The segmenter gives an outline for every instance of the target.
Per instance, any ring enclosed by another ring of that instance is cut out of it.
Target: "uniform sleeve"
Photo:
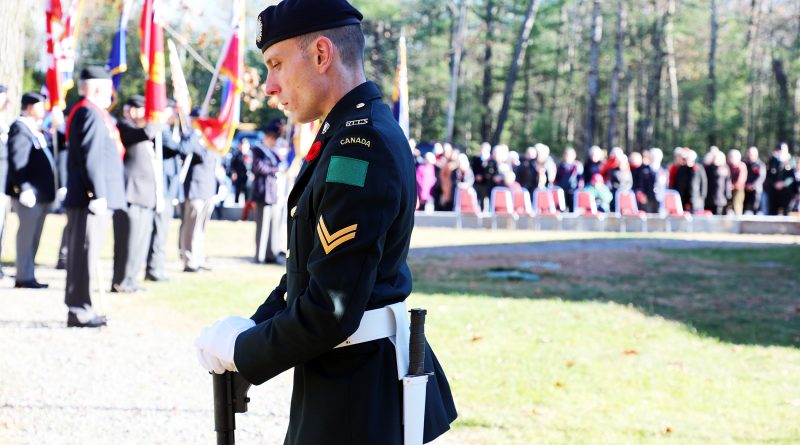
[[[281,279],[279,285],[273,290],[265,301],[250,318],[257,324],[261,323],[273,317],[276,313],[285,309],[286,307],[286,302],[284,298],[287,290],[286,282],[287,278],[286,274],[284,274]]]
[[[105,125],[101,116],[87,106],[77,110],[71,122],[69,134],[70,156],[74,153],[78,154],[83,161],[77,173],[70,170],[70,174],[79,174],[87,188],[94,194],[94,198],[106,198],[105,182],[103,176],[103,147],[104,139],[98,130],[99,126]]]
[[[151,141],[154,139],[159,129],[157,125],[153,124],[149,124],[141,128],[135,127],[126,122],[121,122],[118,126],[121,141],[125,147],[129,147],[140,142]]]
[[[31,188],[26,168],[29,161],[31,152],[33,145],[32,139],[21,129],[21,125],[17,124],[11,126],[9,133],[8,143],[9,157],[9,178],[12,185],[19,188],[23,191]]]
[[[270,319],[241,334],[236,341],[235,362],[240,373],[250,382],[260,384],[286,370],[303,363],[331,350],[356,331],[373,291],[388,229],[399,212],[401,187],[398,173],[378,135],[365,126],[357,134],[345,133],[334,136],[320,161],[314,184],[315,220],[307,222],[314,225],[313,245],[307,263],[308,287],[283,310]],[[300,202],[296,213],[302,213]]]

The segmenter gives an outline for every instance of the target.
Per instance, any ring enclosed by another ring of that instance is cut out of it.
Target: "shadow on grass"
[[[737,344],[800,347],[800,246],[742,248],[740,244],[722,243],[700,243],[687,250],[685,243],[662,243],[654,244],[634,242],[627,249],[600,250],[607,242],[558,242],[537,244],[535,249],[512,252],[504,245],[493,254],[483,247],[475,251],[464,249],[455,254],[412,256],[410,260],[415,279],[415,292],[471,296],[486,296],[520,298],[556,298],[568,301],[600,301],[632,306],[646,314],[681,322],[702,335]],[[499,269],[537,274],[539,281],[531,282],[515,279],[500,280],[488,278],[487,272]],[[531,266],[530,259],[559,264],[559,268]]]

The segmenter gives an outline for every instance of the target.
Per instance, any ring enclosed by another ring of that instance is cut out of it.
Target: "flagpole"
[[[233,39],[233,33],[230,34],[225,43],[218,59],[212,79],[204,101],[201,108],[201,117],[207,117],[208,110],[210,106],[210,102],[213,96],[214,89],[218,80],[221,69],[224,62],[224,59],[227,52]]]

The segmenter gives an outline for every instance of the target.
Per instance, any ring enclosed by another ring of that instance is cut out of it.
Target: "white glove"
[[[56,193],[57,201],[62,202],[63,202],[66,196],[67,192],[67,188],[66,187],[62,187],[58,189]]]
[[[19,200],[20,204],[28,208],[31,208],[35,206],[37,200],[34,192],[31,188],[20,192]]]
[[[98,198],[90,201],[88,205],[88,210],[92,213],[96,215],[102,215],[107,211],[108,207],[107,200],[104,198]]]
[[[198,360],[202,366],[210,372],[221,374],[227,371],[239,372],[234,363],[235,342],[239,334],[255,325],[254,321],[248,318],[232,316],[216,322],[210,326],[202,330],[200,335],[195,341],[195,345],[198,349]]]

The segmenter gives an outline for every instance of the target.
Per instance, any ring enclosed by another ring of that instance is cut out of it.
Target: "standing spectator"
[[[470,165],[470,159],[466,154],[460,153],[458,159],[458,168],[453,173],[453,181],[457,188],[471,187],[474,183],[475,177]]]
[[[731,175],[727,164],[725,154],[718,149],[712,152],[712,156],[711,163],[705,166],[707,181],[708,179],[708,189],[705,201],[705,209],[711,212],[715,215],[723,215],[728,204],[732,197],[731,193],[732,187]]]
[[[589,156],[584,169],[584,181],[586,184],[590,184],[594,175],[600,173],[604,163],[604,152],[600,147],[595,145],[590,148],[589,152]]]
[[[562,188],[564,190],[566,202],[570,212],[572,212],[574,203],[573,200],[575,191],[583,187],[583,165],[577,159],[576,151],[571,147],[567,147],[564,152],[562,162],[558,165],[555,180],[555,185]]]
[[[757,147],[750,147],[747,152],[747,158],[744,162],[747,169],[747,176],[745,186],[743,209],[746,213],[756,214],[759,212],[764,183],[766,178],[767,170],[766,165],[759,159],[759,152]]]
[[[632,190],[633,184],[633,180],[628,159],[623,150],[619,146],[612,149],[608,160],[601,171],[612,193],[612,199],[611,208],[616,209],[616,204],[615,200],[617,191],[622,190]]]
[[[455,188],[454,175],[459,166],[459,150],[450,148],[450,150],[445,150],[445,154],[439,162],[438,182],[440,187],[441,193],[437,202],[436,210],[445,211],[452,211],[454,207],[454,192]],[[444,145],[449,147],[449,144]]]
[[[765,184],[765,190],[768,195],[768,203],[769,215],[788,215],[789,211],[789,205],[793,198],[796,192],[796,180],[793,162],[787,143],[781,143],[775,149],[768,165],[767,174]]]
[[[664,154],[660,148],[652,148],[643,153],[643,164],[648,165],[654,176],[654,202],[648,197],[648,202],[647,211],[653,213],[657,213],[660,209],[664,200],[665,193],[669,182],[669,174],[662,164]]]
[[[184,266],[184,272],[196,272],[200,270],[210,270],[206,264],[205,247],[205,227],[215,208],[218,187],[217,172],[217,167],[220,163],[220,155],[215,151],[206,145],[202,139],[196,137],[189,143],[193,153],[184,184],[184,192],[185,200],[183,206],[180,233],[179,247]]]
[[[736,216],[740,216],[744,213],[745,187],[748,177],[748,168],[742,160],[742,154],[738,149],[729,150],[728,157],[728,165],[731,177],[731,193],[732,197],[727,207],[733,210]]]
[[[673,151],[673,160],[668,169],[668,179],[669,189],[677,190],[677,187],[675,181],[678,169],[686,164],[685,153],[690,150],[686,148],[682,147],[676,147]]]
[[[549,146],[538,142],[535,146],[537,153],[537,157],[536,164],[540,179],[539,180],[541,187],[548,187],[554,184],[557,170],[557,166],[550,154],[551,152]]]
[[[7,194],[12,197],[14,209],[20,219],[16,240],[16,278],[15,287],[39,289],[49,285],[40,283],[35,278],[35,259],[45,220],[50,206],[55,199],[55,179],[56,163],[40,127],[45,116],[44,97],[37,93],[25,93],[21,100],[21,116],[12,124],[8,137],[9,171],[7,183]]]
[[[491,156],[491,145],[485,141],[480,147],[480,152],[478,156],[473,156],[470,160],[471,168],[475,178],[474,186],[478,199],[479,205],[483,207],[485,199],[489,196],[490,185],[486,170],[488,162]]]
[[[679,167],[675,174],[675,188],[679,193],[685,210],[690,212],[701,213],[704,209],[705,200],[708,190],[708,182],[704,168],[696,163],[697,157],[697,153],[690,149],[685,149],[681,151],[681,156],[684,164]]]
[[[127,293],[142,291],[138,281],[139,275],[145,263],[152,234],[155,211],[162,198],[156,179],[162,172],[157,170],[154,142],[156,135],[163,130],[159,124],[147,123],[145,116],[145,98],[140,95],[134,95],[126,103],[123,111],[124,117],[117,125],[122,142],[125,147],[124,163],[127,209],[116,211],[113,216],[114,234],[114,271],[111,291]]]
[[[7,86],[0,84],[0,258],[2,258],[2,251],[3,237],[6,220],[7,219],[9,198],[5,193],[5,185],[7,180],[8,170],[8,150],[7,146],[8,134],[8,128],[4,120],[4,114],[7,108],[8,101],[7,96]],[[2,265],[0,262],[0,280],[5,276],[2,270]]]
[[[523,188],[527,189],[532,196],[534,190],[539,187],[539,175],[536,166],[537,151],[535,147],[528,147],[520,162],[519,167],[515,170],[517,180]]]
[[[67,123],[68,155],[69,170],[67,192],[64,203],[70,228],[69,237],[65,302],[68,308],[67,326],[96,328],[107,324],[106,317],[97,315],[93,310],[90,289],[90,277],[99,271],[100,254],[110,221],[109,211],[126,208],[122,157],[125,150],[114,122],[106,110],[111,105],[112,87],[110,75],[103,67],[87,67],[80,72],[79,91],[83,98],[72,110]]]
[[[251,153],[251,145],[249,139],[243,138],[238,149],[231,162],[231,179],[233,183],[234,191],[234,201],[238,204],[241,196],[244,195],[244,201],[247,202],[248,198],[247,194],[248,172],[249,174],[248,163]]]
[[[285,264],[285,256],[284,247],[279,244],[282,213],[283,208],[278,201],[278,188],[277,175],[280,171],[282,161],[277,152],[277,139],[281,128],[271,122],[264,132],[263,145],[255,145],[252,150],[253,162],[252,169],[254,177],[252,198],[256,206],[256,237],[255,242],[256,248],[255,259],[256,263],[272,263]]]
[[[586,186],[583,190],[591,194],[595,200],[598,211],[605,213],[609,213],[611,210],[611,205],[613,197],[611,190],[607,186],[603,177],[600,173],[596,173],[592,177],[590,185]]]
[[[656,198],[656,187],[657,175],[649,163],[649,155],[646,151],[648,162],[645,162],[645,156],[637,152],[630,154],[629,160],[632,178],[632,188],[636,195],[637,201],[639,208],[647,213],[657,213],[659,209],[659,204]]]
[[[433,152],[429,152],[422,156],[418,157],[416,164],[416,177],[417,187],[418,209],[426,209],[432,198],[432,190],[436,182],[436,173],[435,168],[436,158]]]

